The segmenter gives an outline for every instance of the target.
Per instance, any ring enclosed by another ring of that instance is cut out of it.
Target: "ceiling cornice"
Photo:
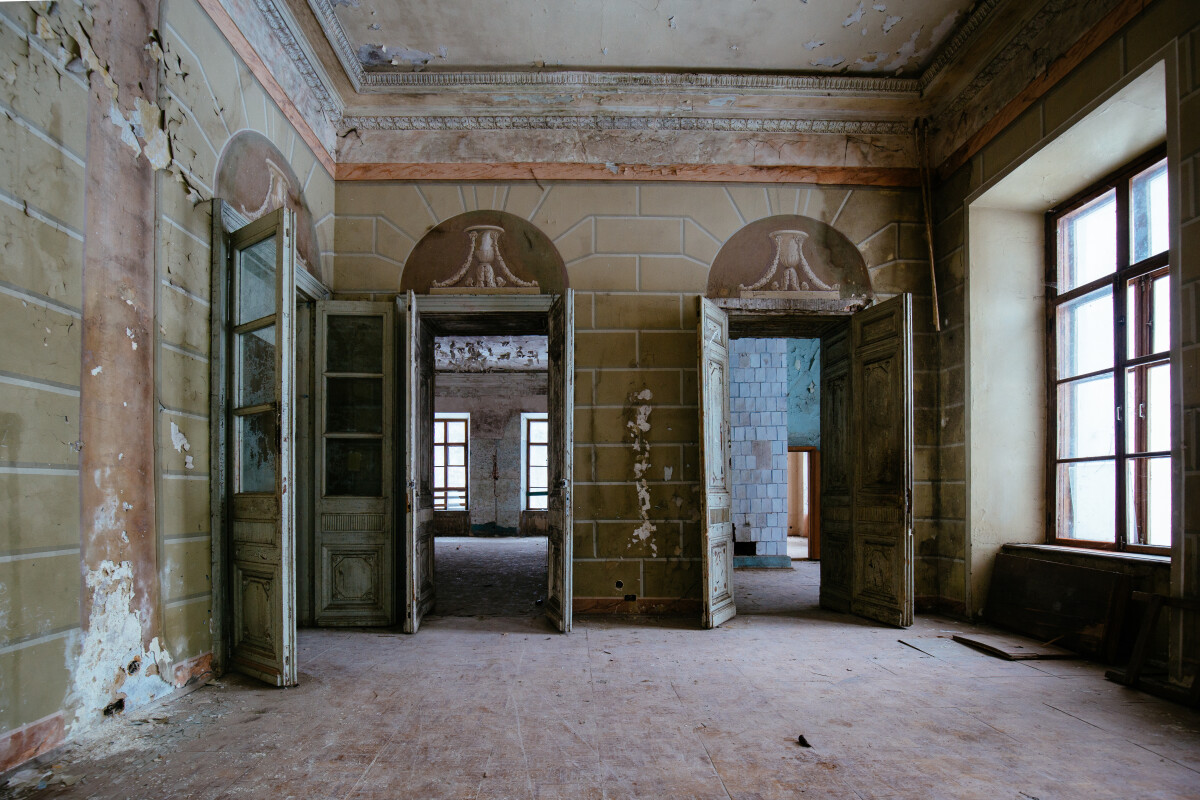
[[[565,115],[451,115],[439,116],[387,115],[360,115],[348,114],[342,118],[342,131],[353,129],[361,131],[460,131],[483,130],[573,130],[596,131],[691,131],[714,132],[789,133],[860,135],[909,135],[912,131],[911,123],[904,121],[889,121],[771,118]]]
[[[330,88],[330,82],[326,73],[301,36],[295,34],[298,27],[293,16],[281,0],[254,0],[255,5],[288,58],[292,61],[330,120],[336,124],[341,116],[344,104],[339,95]]]

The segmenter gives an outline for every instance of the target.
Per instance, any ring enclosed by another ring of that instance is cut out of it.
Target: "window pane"
[[[235,396],[235,403],[238,408],[273,402],[275,397],[275,329],[273,325],[252,332],[237,335],[238,375],[238,389]]]
[[[1126,408],[1128,412],[1126,423],[1126,448],[1128,452],[1149,452],[1170,450],[1170,363],[1153,364],[1127,369],[1126,386]],[[1140,401],[1138,393],[1139,381],[1143,381],[1143,394]]]
[[[1130,200],[1132,261],[1137,262],[1168,249],[1168,190],[1166,161],[1164,160],[1134,178],[1131,183],[1131,195]]]
[[[327,383],[327,431],[332,432],[382,433],[383,399],[382,378],[328,378]]]
[[[466,488],[466,467],[451,467],[447,468],[446,486],[454,488]]]
[[[1165,352],[1170,349],[1170,337],[1169,333],[1170,325],[1169,280],[1168,275],[1162,275],[1153,281],[1151,292],[1151,348],[1153,353]]]
[[[548,422],[544,420],[531,420],[529,426],[529,439],[531,443],[546,443],[548,440]]]
[[[466,432],[467,426],[465,421],[459,420],[456,421],[452,420],[447,423],[446,441],[453,443],[466,443]]]
[[[1116,212],[1115,191],[1110,191],[1059,221],[1059,241],[1060,245],[1058,290],[1060,294],[1114,272],[1116,268]]]
[[[1112,287],[1104,287],[1057,307],[1057,369],[1059,378],[1067,378],[1112,367],[1114,362],[1113,295]]]
[[[331,315],[327,318],[326,372],[352,372],[381,373],[383,358],[383,316]]]
[[[547,485],[547,467],[531,467],[529,471],[529,491],[546,489]]]
[[[546,495],[543,493],[538,495],[531,494],[528,501],[528,510],[546,510],[548,507],[548,500]]]
[[[240,325],[275,313],[275,293],[276,240],[274,235],[238,252],[237,287],[237,305],[236,324]]]
[[[444,508],[447,510],[466,510],[466,493],[462,491],[449,490],[444,493]]]
[[[447,446],[448,464],[452,466],[465,466],[466,449],[462,446]]]
[[[445,441],[445,422],[435,420],[433,430],[433,440],[435,444],[439,444]]]
[[[238,491],[246,493],[274,493],[276,488],[275,476],[277,455],[275,443],[276,437],[275,412],[271,410],[255,414],[236,417],[236,427],[238,470]]]
[[[1103,375],[1062,384],[1058,388],[1058,458],[1076,458],[1115,455],[1114,422],[1115,418],[1113,377],[1110,373]]]
[[[1115,542],[1115,500],[1116,494],[1115,465],[1113,461],[1058,464],[1057,487],[1057,529],[1059,537],[1064,538],[1108,542]]]
[[[446,453],[446,449],[444,445],[434,447],[433,455],[434,461],[433,460],[434,466],[439,467],[445,466]]]
[[[545,445],[531,445],[529,448],[529,466],[545,467],[548,463],[548,447]]]
[[[1127,463],[1127,540],[1131,543],[1170,546],[1171,486],[1171,457],[1131,458]]]
[[[377,497],[382,496],[383,473],[382,440],[354,440],[326,439],[326,496],[346,496]]]

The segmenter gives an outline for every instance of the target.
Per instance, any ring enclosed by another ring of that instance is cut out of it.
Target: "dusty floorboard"
[[[116,721],[98,736],[40,760],[41,768],[60,777],[43,789],[21,789],[20,796],[88,798],[853,798],[1014,798],[1194,798],[1200,795],[1200,714],[1105,681],[1102,667],[1086,662],[1005,662],[950,641],[950,633],[985,629],[928,616],[904,632],[816,610],[815,563],[792,571],[738,571],[735,577],[747,611],[716,631],[697,630],[692,620],[583,618],[569,637],[551,633],[536,616],[434,617],[414,637],[386,631],[300,631],[301,687],[275,691],[233,675],[164,707]],[[787,608],[769,607],[790,597]],[[812,747],[797,745],[801,733]]]

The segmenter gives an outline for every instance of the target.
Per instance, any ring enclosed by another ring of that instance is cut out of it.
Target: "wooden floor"
[[[1135,799],[1200,797],[1200,714],[1104,681],[1102,666],[1076,661],[1004,662],[949,640],[951,633],[983,629],[936,617],[921,617],[904,632],[816,610],[815,563],[802,562],[793,570],[736,572],[744,612],[716,631],[698,631],[694,620],[577,618],[574,634],[555,635],[538,616],[434,616],[415,637],[388,631],[302,630],[299,639],[301,687],[283,691],[231,676],[163,707],[128,714],[89,740],[42,759],[9,792],[32,797],[121,798],[769,798]],[[52,770],[57,782],[37,791],[35,778]]]

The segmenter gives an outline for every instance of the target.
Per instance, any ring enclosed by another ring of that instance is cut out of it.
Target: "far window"
[[[1167,164],[1160,155],[1142,160],[1049,215],[1048,233],[1057,244],[1050,296],[1052,324],[1050,422],[1055,431],[1052,461],[1056,538],[1060,543],[1159,552],[1170,545],[1171,487],[1169,297]]]
[[[547,510],[548,492],[548,422],[546,413],[522,413],[523,473],[522,479],[524,502],[522,507],[526,510]]]
[[[468,451],[470,419],[468,414],[448,413],[435,413],[433,437],[433,500],[435,510],[466,510],[468,506]]]

